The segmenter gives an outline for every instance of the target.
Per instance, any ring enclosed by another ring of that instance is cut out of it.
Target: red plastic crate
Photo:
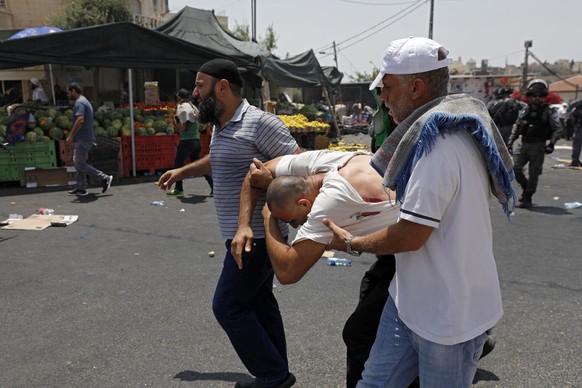
[[[135,149],[136,171],[146,171],[150,174],[155,174],[157,170],[164,170],[173,168],[176,152],[176,148],[179,142],[179,135],[171,135],[157,136],[135,136]],[[125,135],[122,139],[122,147],[124,175],[131,176],[132,172],[132,164],[131,137]]]

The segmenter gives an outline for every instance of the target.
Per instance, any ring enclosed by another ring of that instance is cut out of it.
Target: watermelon
[[[51,117],[49,117],[45,116],[38,119],[38,126],[45,131],[47,131],[54,127],[54,124]]]
[[[64,138],[64,134],[62,129],[55,127],[53,128],[51,128],[48,132],[49,137],[54,140],[63,140]]]
[[[44,136],[44,131],[40,127],[36,127],[32,130],[40,137]]]
[[[167,135],[167,133],[165,132],[158,132],[154,134],[157,136],[160,135]]]
[[[111,123],[111,126],[119,130],[122,126],[123,125],[122,121],[118,119],[114,119]]]
[[[157,132],[164,132],[164,134],[168,125],[165,121],[166,120],[159,119],[154,122],[154,128],[156,131]]]
[[[113,111],[110,116],[111,119],[114,120],[120,120],[120,122],[123,118],[123,115],[118,111]]]
[[[44,110],[38,110],[34,113],[34,117],[37,119],[47,116],[47,112]]]
[[[140,127],[136,130],[135,134],[139,136],[143,136],[147,135],[147,131],[145,127]]]
[[[35,142],[38,140],[38,136],[36,132],[32,131],[27,131],[29,132],[26,132],[24,140],[26,142]]]
[[[73,110],[71,109],[67,109],[66,111],[65,109],[64,115],[70,119],[72,119],[73,115]]]
[[[48,116],[52,118],[56,118],[59,112],[53,106],[46,111],[47,116]]]
[[[131,129],[128,127],[124,127],[121,131],[121,135],[124,136],[131,136]]]
[[[57,117],[55,121],[56,126],[59,128],[64,129],[68,129],[68,125],[70,121],[70,120],[66,115],[62,115],[58,117]]]
[[[119,136],[120,131],[117,129],[111,126],[107,128],[107,133],[109,137],[115,137]]]
[[[97,127],[95,130],[95,134],[96,136],[100,136],[107,137],[107,131],[102,127]]]
[[[156,133],[155,129],[151,127],[146,127],[146,134],[152,136],[150,135],[155,135]]]
[[[144,121],[144,125],[149,128],[153,128],[154,126],[154,120],[150,118],[149,118]]]

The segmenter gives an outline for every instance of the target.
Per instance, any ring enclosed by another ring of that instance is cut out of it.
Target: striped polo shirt
[[[291,135],[289,130],[278,117],[273,114],[263,111],[249,104],[244,98],[230,121],[220,130],[215,125],[210,146],[210,156],[214,186],[214,198],[217,216],[222,236],[225,240],[231,239],[235,236],[238,225],[240,191],[245,177],[248,172],[253,159],[256,158],[264,162],[279,156],[294,153],[298,148],[296,141]],[[255,238],[264,238],[265,234],[261,212],[265,201],[265,195],[263,195],[255,208],[251,225]],[[288,224],[280,224],[284,237],[288,234]]]

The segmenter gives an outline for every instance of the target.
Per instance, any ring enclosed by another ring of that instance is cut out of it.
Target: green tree
[[[258,43],[264,46],[268,50],[272,52],[277,46],[277,40],[278,38],[272,24],[267,27],[266,33],[264,39],[259,39]],[[251,37],[249,31],[250,28],[248,24],[238,24],[235,20],[235,25],[234,30],[231,31],[232,34],[239,39],[246,41],[250,41]]]
[[[250,41],[249,26],[248,24],[241,24],[239,25],[235,20],[235,27],[233,31],[232,32],[233,35],[241,40],[246,41]]]
[[[264,45],[270,52],[277,48],[277,43],[278,37],[275,32],[273,26],[273,24],[270,24],[267,28],[265,38],[261,40],[260,39],[260,43]]]
[[[63,0],[63,5],[61,13],[52,16],[49,20],[54,26],[64,29],[70,29],[117,22],[132,21],[132,15],[130,11],[126,0],[101,0],[97,1],[93,0]]]
[[[349,75],[350,78],[355,82],[364,82],[373,81],[380,71],[380,69],[375,66],[373,66],[372,71],[371,73],[364,72],[360,72],[356,71],[354,75]]]

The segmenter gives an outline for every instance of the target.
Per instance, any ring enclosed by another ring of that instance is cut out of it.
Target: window
[[[6,8],[6,0],[0,0],[0,8]]]

